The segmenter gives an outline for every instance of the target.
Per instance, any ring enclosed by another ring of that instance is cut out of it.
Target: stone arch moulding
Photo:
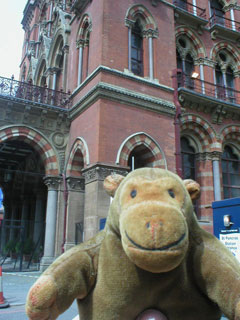
[[[77,176],[82,175],[80,171],[82,167],[82,163],[84,168],[85,167],[90,164],[89,156],[89,152],[88,147],[86,142],[82,137],[78,137],[75,141],[71,149],[68,159],[66,167],[66,176]],[[78,151],[80,151],[82,155],[82,159],[76,158],[78,159],[75,159],[75,155],[76,155]]]
[[[184,136],[184,133],[191,132],[195,139],[195,141],[198,141],[199,152],[207,152],[220,151],[221,149],[221,145],[217,140],[217,136],[215,131],[210,125],[207,121],[196,115],[193,115],[189,114],[187,115],[183,115],[181,118],[181,135]]]
[[[79,28],[77,34],[77,41],[81,40],[84,41],[88,39],[85,39],[86,34],[85,36],[86,26],[89,31],[93,30],[92,29],[92,20],[90,16],[88,15],[90,14],[85,14],[82,18],[80,24],[79,23]]]
[[[143,132],[138,132],[136,133],[131,135],[124,140],[121,145],[118,151],[116,160],[116,164],[123,166],[128,166],[128,159],[131,152],[134,148],[143,144],[145,146],[151,151],[155,159],[153,163],[153,167],[157,167],[167,169],[167,164],[165,155],[158,143],[149,135]]]
[[[125,24],[127,27],[131,27],[135,23],[137,18],[140,16],[143,29],[143,32],[149,32],[151,31],[154,35],[156,38],[158,35],[158,30],[156,22],[152,15],[147,8],[146,9],[143,5],[137,4],[129,8],[126,14],[125,20]]]
[[[57,156],[57,154],[54,149],[49,142],[42,134],[31,128],[26,126],[13,126],[0,129],[0,144],[7,140],[20,140],[32,146],[39,154],[44,164],[45,170],[45,175],[59,175],[59,162]]]
[[[223,148],[225,142],[227,141],[236,142],[234,143],[240,145],[240,126],[238,125],[230,125],[223,128],[220,134],[221,143]]]
[[[41,72],[43,67],[44,67],[44,63],[45,63],[46,69],[47,71],[48,67],[47,62],[45,54],[43,54],[38,61],[34,76],[34,84],[38,84],[40,75],[41,75],[40,72]]]
[[[222,42],[218,42],[212,49],[210,53],[210,59],[214,61],[218,60],[217,59],[217,53],[222,50],[224,49],[225,50],[232,56],[235,61],[237,66],[239,67],[240,63],[240,58],[239,51],[230,44],[226,42],[220,41]]]
[[[193,43],[193,47],[195,48],[198,58],[205,58],[206,56],[206,51],[204,45],[194,32],[188,28],[180,26],[181,27],[176,28],[175,35],[176,39],[182,35],[184,35]]]
[[[59,45],[61,41],[62,38],[63,40],[63,47],[67,45],[68,45],[66,37],[64,33],[63,29],[60,28],[57,32],[52,40],[51,45],[48,56],[48,64],[50,67],[54,63],[55,57],[54,58],[55,52],[55,50],[57,50]]]

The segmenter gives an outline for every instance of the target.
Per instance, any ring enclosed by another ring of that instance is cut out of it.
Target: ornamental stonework
[[[113,167],[100,164],[95,164],[95,165],[82,171],[85,178],[85,184],[92,183],[90,182],[97,181],[102,181],[109,175],[116,174],[127,175],[128,171],[126,167],[123,168],[119,167]]]

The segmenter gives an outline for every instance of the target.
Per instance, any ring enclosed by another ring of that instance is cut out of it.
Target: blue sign
[[[2,205],[3,198],[3,194],[1,188],[0,191],[0,210],[4,209],[3,208],[3,203]]]
[[[99,224],[99,230],[103,230],[105,226],[106,220],[106,218],[101,218]]]

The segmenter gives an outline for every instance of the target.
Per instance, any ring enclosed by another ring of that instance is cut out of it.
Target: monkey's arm
[[[49,319],[54,320],[69,307],[76,298],[81,299],[85,297],[93,286],[95,282],[96,275],[94,261],[98,255],[98,252],[93,256],[89,253],[92,251],[98,251],[97,248],[94,250],[82,250],[80,245],[69,250],[61,256],[51,265],[48,268],[31,288],[28,294],[26,306],[26,311],[30,320],[45,320]]]

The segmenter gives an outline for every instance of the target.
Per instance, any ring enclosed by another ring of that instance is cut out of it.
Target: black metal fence
[[[194,5],[191,3],[184,0],[175,0],[174,3],[175,6],[180,8],[196,16],[206,19],[206,9],[198,7],[199,6]]]
[[[198,79],[195,79],[190,76],[185,75],[181,73],[181,74],[178,75],[178,87],[181,88],[181,87],[189,89],[194,92],[203,94],[204,95],[228,102],[238,104],[240,104],[240,92],[231,87],[223,86],[212,83]]]
[[[30,101],[68,109],[71,105],[70,92],[68,93],[63,92],[62,90],[60,91],[53,90],[46,87],[42,87],[33,85],[31,81],[27,82],[21,82],[16,80],[12,77],[11,79],[3,77],[0,77],[0,95],[10,97],[22,99]]]
[[[40,261],[43,254],[43,248],[42,246],[44,234],[44,228],[42,229],[36,242],[34,242],[32,238],[27,237],[27,230],[29,225],[31,225],[32,221],[22,220],[13,220],[3,219],[0,228],[0,237],[1,241],[0,252],[0,264],[4,267],[8,266],[8,268],[20,271],[24,269],[28,270],[34,264],[35,269],[39,271]]]

